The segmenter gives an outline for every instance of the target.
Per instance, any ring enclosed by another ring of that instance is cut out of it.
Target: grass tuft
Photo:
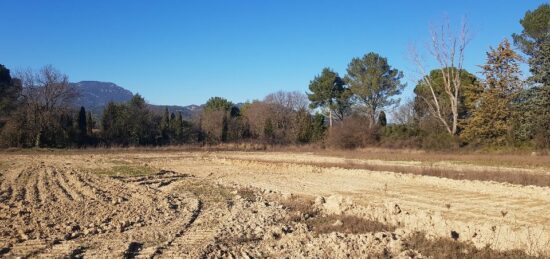
[[[288,211],[289,216],[287,220],[295,222],[300,222],[313,217],[319,215],[319,209],[315,208],[314,201],[310,198],[303,196],[294,196],[289,199],[284,199],[278,202]]]
[[[394,231],[395,227],[378,222],[362,218],[356,216],[346,215],[327,215],[329,216],[317,217],[310,220],[306,221],[306,223],[311,230],[318,234],[323,234],[335,232],[353,234],[359,234],[375,232],[379,232]]]
[[[419,252],[424,256],[431,258],[447,258],[451,259],[468,258],[478,259],[499,258],[515,259],[532,258],[536,258],[536,257],[527,255],[525,252],[519,250],[501,251],[494,250],[489,247],[485,247],[481,249],[476,248],[473,244],[466,242],[460,242],[447,238],[437,238],[433,240],[427,239],[423,232],[416,232],[411,237],[406,240],[404,245],[409,249],[415,250]]]

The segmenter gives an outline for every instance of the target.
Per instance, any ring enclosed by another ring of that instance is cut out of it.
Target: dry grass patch
[[[302,196],[293,196],[288,199],[284,199],[278,202],[288,211],[289,215],[288,220],[295,222],[301,222],[313,217],[316,217],[321,212],[317,209],[314,204],[314,200],[308,197]]]
[[[305,196],[293,196],[288,199],[284,199],[278,202],[290,213],[287,220],[295,222],[301,222],[306,224],[313,231],[318,234],[321,234],[335,232],[356,234],[374,232],[387,231],[391,231],[395,230],[395,227],[386,225],[382,223],[350,215],[321,215],[320,211],[315,206],[314,200]]]
[[[444,169],[436,167],[424,166],[410,166],[369,164],[359,163],[348,161],[344,163],[314,162],[280,161],[273,161],[258,159],[251,160],[241,159],[242,160],[260,162],[274,164],[291,164],[313,166],[324,168],[332,168],[355,169],[374,171],[384,171],[397,173],[430,176],[459,180],[468,180],[491,181],[521,185],[525,186],[529,185],[545,187],[550,187],[550,174],[544,174],[521,172],[516,173],[510,172],[506,172],[495,170],[480,170],[464,171],[453,169]]]
[[[202,152],[234,151],[253,152],[261,151],[268,152],[288,152],[303,153],[305,152],[338,157],[358,159],[376,159],[394,161],[415,161],[436,162],[443,161],[464,162],[482,165],[518,167],[541,167],[550,168],[550,155],[548,153],[538,152],[541,154],[531,155],[531,150],[525,150],[505,152],[487,152],[467,150],[443,151],[429,151],[409,149],[369,148],[350,150],[324,149],[317,145],[283,146],[274,146],[252,143],[231,144],[209,145],[189,145],[154,147],[126,147],[71,149],[34,148],[26,149],[16,148],[0,149],[0,153],[29,155],[28,154],[68,155],[89,154],[124,154],[159,153]]]
[[[255,191],[253,189],[246,187],[248,188],[241,188],[237,190],[237,194],[243,199],[249,202],[257,201],[256,200],[257,196]]]
[[[358,159],[375,159],[391,161],[409,161],[438,162],[442,161],[463,162],[473,164],[491,166],[502,166],[528,168],[534,168],[541,167],[550,169],[550,156],[542,154],[532,155],[528,152],[508,153],[494,153],[466,151],[444,152],[431,152],[419,150],[397,149],[369,148],[371,149],[349,150],[332,150],[328,149],[312,151],[316,154],[343,158]]]
[[[405,241],[407,248],[415,250],[419,252],[424,256],[432,258],[443,258],[456,259],[469,258],[478,259],[501,258],[517,259],[530,258],[536,258],[536,257],[527,255],[525,252],[519,250],[501,251],[494,250],[488,247],[480,249],[469,243],[456,241],[448,238],[439,238],[432,240],[427,239],[423,233],[417,232]]]
[[[325,167],[339,167],[347,169],[361,169],[373,171],[386,171],[398,173],[438,177],[459,180],[468,180],[491,181],[521,185],[530,185],[546,187],[550,186],[550,174],[538,174],[522,172],[514,173],[491,170],[469,171],[463,171],[430,167],[397,166],[395,165],[378,165],[360,164],[348,162],[344,164],[329,163],[317,164],[318,166]]]
[[[187,179],[181,182],[185,183],[177,187],[182,191],[192,192],[194,195],[202,201],[214,203],[223,203],[227,202],[233,198],[233,194],[231,193],[231,189],[218,185],[211,184],[207,182],[202,181],[198,181],[194,179]]]
[[[327,216],[317,217],[306,221],[306,223],[311,230],[317,234],[323,234],[335,232],[353,234],[359,234],[366,233],[379,232],[394,231],[395,227],[384,224],[379,222],[366,219],[355,216],[349,215],[329,215]]]

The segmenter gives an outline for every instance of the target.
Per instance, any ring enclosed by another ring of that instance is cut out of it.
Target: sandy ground
[[[405,258],[422,255],[401,244],[405,238],[416,231],[422,231],[430,237],[448,237],[499,250],[519,249],[533,255],[550,255],[550,188],[488,182],[455,180],[424,176],[304,165],[299,163],[349,163],[349,159],[320,156],[306,153],[218,152],[138,152],[117,154],[81,153],[74,155],[35,154],[31,155],[0,154],[0,257],[79,257],[106,258],[119,257],[132,258],[181,257],[185,258],[252,257],[306,257],[310,258],[375,256]],[[284,200],[297,196],[310,197],[323,215],[338,214],[352,215],[396,226],[396,231],[356,234],[333,233],[317,235],[302,222],[288,220],[290,211],[281,205]],[[117,166],[152,168],[153,173],[142,175],[109,174],[99,173]],[[489,167],[441,161],[433,166],[463,170],[485,170]],[[413,166],[427,166],[420,162],[353,159],[353,163],[390,164]],[[506,173],[550,173],[542,169],[494,168]],[[242,189],[252,190],[252,198],[243,197]]]

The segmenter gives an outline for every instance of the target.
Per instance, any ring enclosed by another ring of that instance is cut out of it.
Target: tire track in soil
[[[55,163],[32,164],[6,171],[1,175],[0,197],[3,202],[0,208],[0,256],[11,257],[46,257],[53,258],[77,256],[94,257],[135,257],[150,251],[157,251],[149,247],[155,247],[159,240],[176,239],[198,214],[197,210],[192,206],[198,201],[185,193],[170,193],[148,186],[157,184],[168,185],[185,177],[174,172],[167,180],[155,180],[153,175],[150,181],[140,185],[78,171]]]
[[[175,238],[158,249],[153,258],[204,258],[208,252],[209,247],[216,242],[217,237],[222,224],[226,220],[229,215],[229,210],[227,207],[227,197],[223,196],[223,191],[206,193],[213,188],[224,189],[219,186],[215,187],[208,183],[201,180],[196,180],[188,182],[182,182],[180,185],[172,188],[186,188],[191,185],[200,186],[194,193],[196,197],[201,197],[198,201],[198,208],[193,215],[192,219],[175,237]],[[203,188],[206,190],[199,190]]]

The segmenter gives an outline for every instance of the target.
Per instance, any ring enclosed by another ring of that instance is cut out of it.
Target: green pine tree
[[[84,107],[81,107],[79,112],[78,119],[78,130],[80,137],[80,144],[85,144],[86,140],[87,142],[88,131],[87,120],[87,116],[86,111]]]
[[[340,120],[349,112],[350,108],[350,100],[349,102],[350,94],[349,89],[346,88],[344,80],[336,73],[329,68],[324,68],[321,73],[312,80],[309,85],[309,89],[312,93],[308,93],[308,98],[311,102],[309,107],[313,109],[321,107],[328,112],[329,124],[332,127],[333,117]]]
[[[376,122],[376,113],[385,107],[397,104],[400,100],[392,98],[400,93],[406,85],[401,83],[403,76],[402,72],[390,66],[386,58],[380,56],[379,54],[371,52],[365,55],[361,58],[354,58],[348,66],[345,79],[348,84],[353,95],[363,104],[366,109],[366,114],[369,119],[370,127],[374,126]]]
[[[528,62],[531,74],[529,81],[535,85],[524,94],[525,100],[520,104],[523,114],[519,116],[525,118],[521,127],[527,131],[526,135],[534,139],[537,146],[541,148],[550,148],[550,57],[550,26],[550,4],[543,4],[533,11],[528,11],[520,22],[523,28],[522,34],[513,34],[515,44],[528,56]]]

